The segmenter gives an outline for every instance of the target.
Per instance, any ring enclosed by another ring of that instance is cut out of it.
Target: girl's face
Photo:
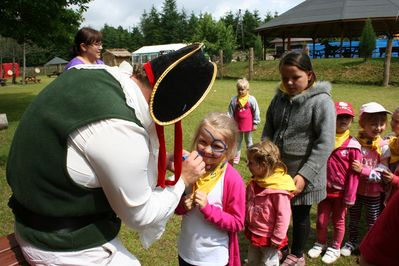
[[[399,136],[399,112],[394,112],[392,115],[391,119],[391,123],[390,123],[392,131],[393,132],[394,132],[396,136]]]
[[[259,164],[259,163],[255,161],[252,154],[248,154],[247,157],[248,163],[247,161],[247,166],[251,173],[254,177],[262,178],[266,176],[267,170],[266,164],[264,163]]]
[[[353,117],[349,115],[342,114],[337,116],[336,125],[336,133],[340,134],[346,132],[344,131],[348,130],[351,125],[352,121],[353,121]]]
[[[386,121],[384,118],[383,120],[381,116],[372,116],[368,121],[364,121],[362,126],[365,133],[368,138],[372,139],[381,135],[382,133],[386,128]]]
[[[214,170],[219,163],[226,159],[226,152],[228,148],[224,138],[219,132],[209,125],[204,125],[200,130],[197,140],[197,149],[198,153],[202,156],[204,161],[206,165],[206,171],[208,172]]]
[[[311,80],[313,73],[311,72],[304,71],[295,66],[287,65],[283,65],[280,70],[281,78],[283,84],[287,92],[290,96],[294,96],[299,94],[303,92],[304,90],[308,88],[310,80]]]
[[[238,94],[241,98],[242,97],[246,96],[249,90],[246,88],[245,88],[238,86],[237,89]]]

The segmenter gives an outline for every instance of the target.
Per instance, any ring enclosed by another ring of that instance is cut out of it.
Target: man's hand
[[[183,162],[182,167],[182,173],[180,178],[182,178],[186,186],[188,186],[196,182],[198,178],[205,174],[205,162],[204,162],[202,157],[199,155],[197,151],[192,151],[188,156]]]

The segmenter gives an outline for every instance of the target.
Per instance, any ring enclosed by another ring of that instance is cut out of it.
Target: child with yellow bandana
[[[399,108],[396,108],[392,115],[390,124],[391,126],[392,133],[387,136],[388,142],[389,140],[389,145],[390,155],[388,164],[389,170],[384,170],[382,173],[382,179],[385,185],[386,197],[385,204],[391,199],[394,193],[398,190],[399,186],[399,139],[398,141],[399,133]]]
[[[385,131],[387,122],[387,115],[392,113],[386,110],[381,104],[374,102],[369,102],[361,106],[359,122],[360,130],[358,134],[357,139],[361,145],[362,157],[362,161],[356,160],[352,163],[352,169],[360,174],[359,182],[357,191],[355,204],[349,210],[349,239],[341,250],[341,255],[346,256],[350,256],[357,247],[359,239],[359,228],[362,209],[364,208],[366,213],[368,229],[372,227],[379,215],[381,210],[381,194],[384,192],[381,180],[381,171],[387,168],[387,164],[389,149],[387,142],[381,138],[381,134]]]
[[[327,198],[321,201],[317,206],[316,241],[314,245],[308,252],[309,257],[313,258],[317,258],[325,251],[321,261],[327,264],[334,263],[340,256],[340,250],[342,242],[344,238],[345,230],[346,209],[355,203],[357,188],[359,181],[359,173],[354,171],[351,166],[354,160],[361,161],[362,157],[360,143],[351,135],[349,130],[354,118],[354,113],[352,105],[347,102],[340,101],[335,103],[337,117],[336,122],[336,130],[335,147],[328,159],[327,164]],[[330,244],[327,246],[328,229],[330,218],[333,226],[333,238]]]
[[[281,161],[280,154],[278,147],[269,140],[265,140],[248,148],[247,154],[248,162],[248,167],[252,175],[252,177],[247,187],[245,234],[250,243],[248,250],[248,265],[279,265],[279,260],[278,250],[288,244],[287,233],[290,221],[291,213],[290,201],[296,188],[292,177],[286,173],[287,171],[285,164]]]
[[[243,180],[239,173],[227,162],[234,157],[237,143],[237,128],[233,119],[227,113],[210,113],[203,119],[198,128],[195,135],[192,149],[197,151],[205,163],[206,174],[198,179],[194,185],[183,197],[175,212],[176,214],[183,215],[178,244],[178,257],[180,266],[189,265],[240,266],[240,256],[238,240],[238,232],[243,229],[245,216],[245,188]]]
[[[256,98],[252,95],[249,94],[249,83],[247,79],[243,78],[237,80],[236,89],[237,87],[237,95],[232,97],[228,109],[229,114],[236,121],[239,132],[237,143],[237,151],[233,161],[235,165],[238,164],[240,160],[241,154],[241,147],[243,139],[245,139],[246,147],[250,147],[253,143],[252,138],[252,131],[256,130],[257,126],[260,122],[260,112],[258,104]]]

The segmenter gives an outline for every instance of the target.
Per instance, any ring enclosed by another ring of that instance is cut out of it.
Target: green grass
[[[55,79],[42,77],[42,84],[17,85],[8,85],[0,88],[0,113],[6,113],[9,121],[9,128],[0,132],[0,236],[13,232],[13,217],[7,205],[10,194],[10,190],[6,182],[5,169],[9,147],[16,127],[24,110],[45,85]],[[180,217],[175,216],[171,219],[161,240],[157,242],[147,250],[143,249],[139,243],[137,233],[123,227],[120,236],[123,242],[132,253],[136,255],[144,266],[149,265],[177,265],[177,253],[176,246],[180,223]],[[399,87],[391,87],[385,88],[373,85],[351,84],[333,84],[333,97],[335,101],[342,100],[352,102],[357,114],[361,104],[371,101],[377,101],[391,111],[398,106]],[[206,113],[213,111],[227,111],[227,107],[231,97],[236,94],[235,81],[226,79],[216,81],[211,91],[203,103],[188,117],[183,121],[184,137],[184,148],[189,149],[193,134],[199,122]],[[261,111],[262,122],[258,130],[253,133],[254,141],[259,141],[264,122],[266,109],[275,92],[276,81],[250,81],[250,93],[257,98]],[[315,206],[311,211],[312,219],[312,230],[306,248],[310,248],[315,239]],[[243,155],[241,162],[237,167],[244,179],[248,180],[249,172],[245,165],[245,159]],[[335,265],[355,265],[357,257],[353,256],[349,258],[341,258]],[[240,233],[240,243],[242,258],[246,257],[248,243]],[[166,130],[168,147],[174,144],[172,135],[173,127],[169,126]],[[307,259],[308,265],[322,265],[321,259]],[[352,132],[357,133],[357,118],[352,127]],[[242,154],[245,155],[245,147]],[[240,76],[247,72],[242,72]]]

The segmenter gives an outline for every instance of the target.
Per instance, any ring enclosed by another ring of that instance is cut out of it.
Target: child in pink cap
[[[355,172],[351,166],[354,160],[361,161],[361,148],[360,144],[355,138],[350,135],[350,127],[354,118],[354,114],[352,106],[349,102],[335,102],[337,118],[336,123],[336,130],[335,147],[327,162],[327,198],[320,202],[317,209],[317,222],[316,226],[317,232],[317,241],[312,248],[308,251],[308,255],[312,258],[318,258],[325,249],[326,251],[322,259],[324,263],[329,264],[335,262],[340,256],[340,249],[345,233],[345,227],[346,207],[354,205],[359,178],[359,173]],[[327,244],[328,227],[330,215],[333,223],[333,239],[329,246]]]

